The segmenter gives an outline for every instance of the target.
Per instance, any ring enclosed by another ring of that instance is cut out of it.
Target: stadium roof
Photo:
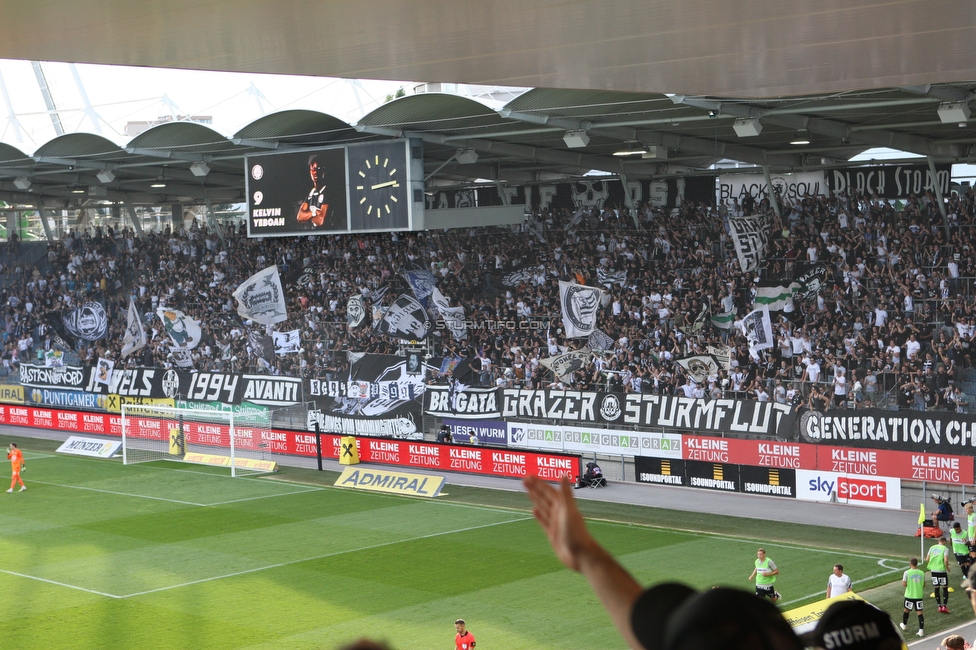
[[[490,85],[718,95],[737,97],[771,97],[976,79],[976,15],[969,0],[756,0],[741,3],[724,0],[497,0],[493,2],[374,0],[329,3],[318,0],[171,0],[167,2],[140,0],[36,0],[6,4],[0,27],[0,57],[26,60],[80,62],[178,68]]]
[[[138,204],[238,202],[244,199],[244,156],[406,136],[424,139],[426,173],[432,186],[468,187],[493,183],[527,184],[577,178],[594,171],[636,179],[701,173],[718,160],[731,159],[781,172],[847,165],[850,158],[872,147],[887,147],[945,162],[976,161],[976,128],[957,114],[945,122],[947,108],[965,112],[976,93],[976,82],[849,92],[818,96],[756,100],[589,90],[533,89],[496,109],[473,99],[448,94],[423,93],[392,100],[351,125],[329,115],[306,110],[285,111],[263,117],[227,137],[207,126],[190,122],[164,122],[120,146],[101,136],[81,133],[60,136],[27,153],[0,143],[0,199],[23,204],[43,200],[46,206],[77,206],[102,201],[127,201]],[[615,156],[622,150],[645,151],[637,155]],[[478,155],[474,157],[456,157],[470,149]]]
[[[200,124],[180,122],[158,125],[120,146],[94,134],[63,135],[28,153],[0,143],[0,200],[68,207],[109,200],[145,204],[243,201],[245,155],[409,135],[425,140],[425,176],[432,187],[551,182],[597,172],[637,179],[700,173],[718,160],[729,159],[785,171],[840,165],[868,148],[887,147],[949,163],[976,160],[976,133],[967,118],[976,87],[976,17],[967,0],[822,0],[813,8],[804,0],[763,0],[739,4],[719,0],[502,1],[493,3],[379,0],[352,3],[287,0],[272,4],[255,0],[176,0],[166,3],[125,0],[34,1],[7,12],[0,24],[0,57],[182,68],[535,87],[499,108],[454,95],[423,93],[391,101],[351,125],[329,115],[299,109],[265,116],[228,137]],[[613,156],[624,149],[644,154]]]

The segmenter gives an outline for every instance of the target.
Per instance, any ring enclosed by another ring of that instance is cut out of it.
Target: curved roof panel
[[[582,118],[601,116],[613,116],[667,110],[683,110],[675,105],[667,96],[660,94],[634,93],[609,91],[575,90],[536,88],[523,94],[506,104],[505,109],[519,112]]]
[[[345,141],[357,135],[356,130],[346,122],[328,114],[307,110],[289,110],[266,115],[241,128],[233,137],[242,139],[275,141],[306,145],[327,144],[337,140]]]
[[[404,97],[383,105],[362,118],[359,122],[358,126],[384,126],[400,128],[412,131],[428,131],[447,132],[462,129],[501,125],[507,123],[496,112],[477,101],[456,95],[433,93],[426,93],[418,95]]]
[[[10,145],[0,142],[0,162],[11,162],[28,161],[32,162],[31,157],[14,147]]]
[[[46,157],[67,158],[88,157],[108,155],[125,156],[125,152],[118,145],[102,136],[88,133],[73,133],[59,136],[40,146],[34,153],[34,157]]]
[[[234,145],[226,138],[216,131],[206,126],[191,122],[182,121],[161,124],[150,129],[132,139],[127,145],[128,149],[188,150],[196,152],[218,152],[233,149]]]

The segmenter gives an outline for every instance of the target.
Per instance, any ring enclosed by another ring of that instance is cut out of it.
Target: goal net
[[[130,464],[166,460],[226,467],[232,476],[237,477],[276,471],[277,465],[270,459],[266,441],[271,439],[271,411],[266,409],[209,410],[148,405],[123,404],[121,408],[122,442],[123,464]]]

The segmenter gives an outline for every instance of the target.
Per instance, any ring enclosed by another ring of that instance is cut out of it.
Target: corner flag
[[[922,525],[925,519],[925,514],[924,503],[920,503],[920,512],[918,520],[918,525]]]

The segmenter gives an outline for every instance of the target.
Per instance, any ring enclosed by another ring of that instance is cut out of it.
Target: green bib
[[[965,535],[961,531],[957,533],[955,529],[951,529],[950,534],[952,545],[953,553],[957,555],[968,555],[968,548]]]
[[[928,571],[939,572],[946,572],[946,556],[949,550],[945,547],[940,545],[935,545],[929,551],[930,557],[927,565]]]
[[[903,575],[903,579],[906,584],[905,595],[905,599],[920,599],[924,598],[925,575],[922,570],[916,568],[907,570]]]
[[[769,567],[769,559],[768,556],[765,560],[761,561],[757,558],[755,561],[755,565],[757,570],[756,581],[756,585],[770,585],[776,582],[776,577],[768,575],[766,571],[772,571]]]

